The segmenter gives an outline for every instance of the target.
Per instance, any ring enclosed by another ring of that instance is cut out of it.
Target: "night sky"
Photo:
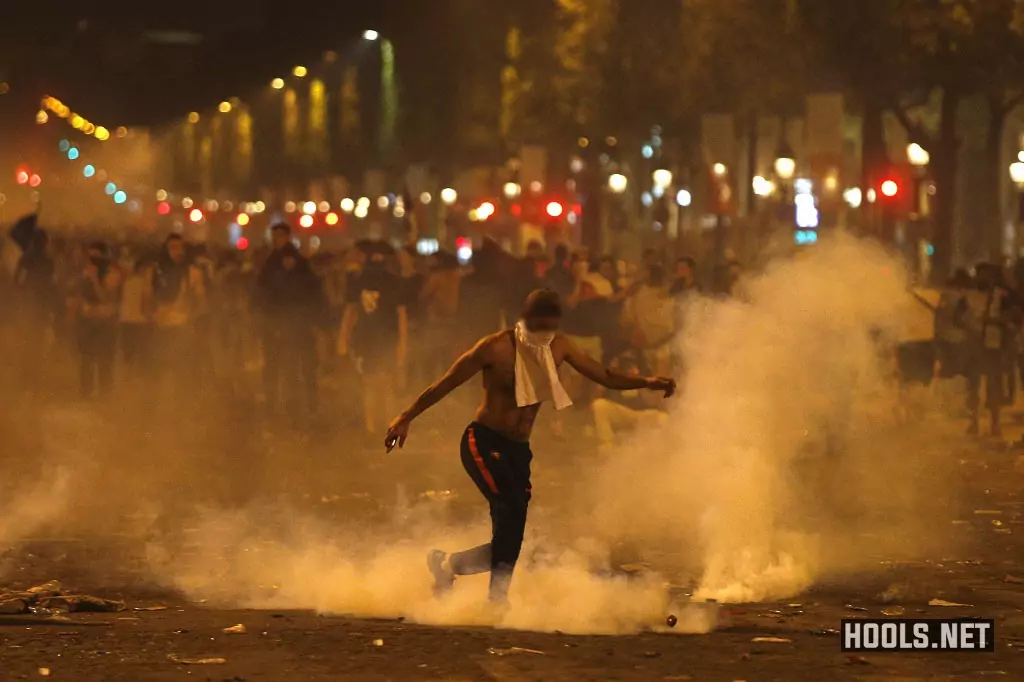
[[[352,0],[246,0],[206,0],[81,2],[46,1],[5,3],[0,24],[0,79],[12,83],[8,103],[20,109],[37,101],[44,92],[60,97],[95,121],[108,121],[110,125],[156,125],[195,109],[203,109],[285,73],[292,65],[317,58],[326,50],[355,39],[367,28],[402,31],[415,23],[415,14],[431,4],[417,0],[378,0],[371,2]],[[11,106],[0,117],[8,121]]]

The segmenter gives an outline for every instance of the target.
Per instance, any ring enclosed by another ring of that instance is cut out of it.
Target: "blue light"
[[[107,182],[105,189],[106,194],[113,195],[117,190],[116,184],[112,182]]]
[[[933,244],[930,243],[926,245],[926,255],[930,257],[934,256],[935,250],[935,248]]]
[[[95,169],[93,165],[88,164],[83,167],[83,173],[84,177],[89,178],[93,177],[95,174]]]
[[[127,196],[124,191],[118,190],[113,196],[115,204],[123,204],[127,200]]]
[[[70,147],[70,144],[68,140],[62,139],[59,143],[58,147],[61,152],[67,152]]]
[[[79,156],[79,151],[76,147],[72,147],[67,151],[67,155],[70,160],[76,160]]]
[[[651,159],[654,155],[654,150],[653,146],[649,144],[645,144],[642,148],[642,154],[645,159]]]
[[[798,245],[808,245],[817,243],[818,239],[818,233],[813,230],[796,230],[794,235],[795,243]]]

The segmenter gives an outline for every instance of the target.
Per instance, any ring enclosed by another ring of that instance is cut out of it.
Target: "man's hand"
[[[404,445],[408,436],[410,421],[402,417],[398,417],[390,424],[385,440],[385,448],[389,454],[396,446],[401,449]]]
[[[670,397],[676,392],[676,383],[674,379],[661,377],[652,377],[646,379],[646,389],[654,391],[663,391],[665,399]]]

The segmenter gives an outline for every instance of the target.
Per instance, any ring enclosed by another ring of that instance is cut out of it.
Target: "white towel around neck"
[[[518,321],[513,335],[516,348],[515,375],[515,390],[518,407],[532,406],[549,400],[553,401],[555,408],[561,410],[571,406],[572,402],[559,380],[550,344],[539,342],[533,334],[527,330],[524,321]]]

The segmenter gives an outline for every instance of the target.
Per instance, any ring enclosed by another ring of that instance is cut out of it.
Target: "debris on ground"
[[[215,657],[180,657],[175,654],[168,654],[167,659],[172,662],[184,665],[216,665],[228,663],[225,658]]]
[[[224,634],[246,634],[247,630],[244,624],[238,624],[233,626],[232,626],[221,629]]]
[[[1018,578],[1009,574],[1005,576],[1004,581],[1005,583],[1018,584],[1024,584],[1024,579]]]
[[[678,622],[678,618],[674,614],[670,614],[666,619],[666,623],[669,628],[674,628]]]
[[[487,648],[487,652],[492,655],[500,656],[504,656],[523,653],[539,655],[545,655],[545,652],[541,651],[518,647],[502,648],[492,648]]]
[[[864,607],[856,606],[849,604],[843,605],[847,610],[865,612],[869,610]]]
[[[773,637],[766,637],[760,636],[759,637],[755,637],[750,641],[756,643],[792,643],[792,640],[787,638]]]
[[[382,647],[384,644],[384,640],[382,639],[376,639],[371,643],[376,647]]]
[[[65,592],[60,582],[53,580],[25,590],[0,589],[0,614],[6,615],[31,613],[39,615],[50,615],[54,613],[81,612],[118,612],[127,610],[126,602],[84,595],[70,594]]]
[[[901,606],[894,606],[884,609],[882,609],[881,613],[886,616],[895,617],[904,615],[905,611],[905,608]]]
[[[928,603],[929,606],[946,607],[971,607],[974,605],[952,602],[936,598],[932,598]]]
[[[153,612],[166,610],[169,608],[164,605],[153,605],[149,606],[141,607],[136,607],[131,610],[135,611],[142,611]]]
[[[816,636],[832,636],[839,635],[840,631],[836,629],[830,628],[823,628],[825,629],[810,630],[809,633]]]
[[[45,667],[42,667],[38,668],[38,674],[43,677],[49,677],[51,674],[51,669]]]
[[[861,656],[855,655],[847,655],[847,664],[858,665],[870,665],[870,661],[865,658]]]

